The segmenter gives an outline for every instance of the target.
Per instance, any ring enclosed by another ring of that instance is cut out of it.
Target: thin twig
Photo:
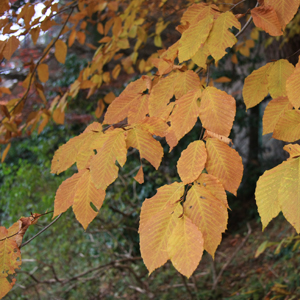
[[[61,213],[60,215],[49,224],[40,231],[30,239],[24,243],[20,246],[20,249],[29,243],[38,236],[46,230],[56,222],[62,215]]]
[[[36,64],[30,76],[28,86],[26,91],[22,97],[17,103],[9,112],[10,115],[22,102],[23,100],[25,104],[25,102],[31,87],[31,83],[34,75],[39,65],[49,52],[50,50],[55,44],[60,37],[68,21],[72,14],[75,7],[69,7],[71,8],[71,12],[69,14],[60,31],[56,38],[52,41],[52,44],[48,47],[47,51],[45,51]],[[1,120],[0,123],[1,124],[6,117],[5,115]]]
[[[232,254],[230,257],[223,266],[218,275],[216,279],[213,284],[212,290],[215,290],[220,279],[223,273],[228,266],[229,265],[240,250],[245,244],[249,237],[252,231],[252,230],[249,223],[247,223],[247,226],[248,230],[247,234],[241,243]]]
[[[235,36],[236,38],[242,34],[249,25],[251,22],[253,18],[252,17],[251,15],[248,21],[247,21],[243,27]],[[258,7],[259,3],[257,2],[255,6],[255,8]]]
[[[246,1],[247,0],[243,0],[237,3],[231,7],[230,12],[232,10],[237,6],[242,3]]]

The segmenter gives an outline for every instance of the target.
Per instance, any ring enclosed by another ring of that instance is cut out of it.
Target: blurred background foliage
[[[170,154],[167,143],[161,140],[166,155],[158,172],[146,162],[144,166],[145,184],[139,185],[133,178],[138,170],[140,163],[137,151],[131,151],[126,164],[120,171],[119,179],[108,188],[106,199],[98,215],[85,232],[76,220],[73,213],[70,209],[50,228],[22,249],[22,270],[18,272],[17,283],[5,299],[164,299],[234,299],[239,300],[254,299],[300,299],[300,250],[296,240],[283,244],[277,252],[279,242],[285,237],[294,235],[294,230],[279,216],[262,234],[259,217],[254,198],[255,185],[259,176],[266,170],[276,165],[286,158],[284,154],[273,150],[279,144],[269,145],[270,137],[262,138],[262,114],[268,99],[258,106],[246,111],[242,98],[241,89],[246,76],[270,59],[268,50],[274,41],[268,40],[269,48],[265,48],[265,36],[261,33],[246,57],[238,51],[231,51],[219,62],[217,67],[210,67],[210,76],[215,80],[225,75],[232,81],[225,83],[217,83],[221,88],[234,95],[237,102],[237,111],[234,128],[231,137],[237,151],[242,155],[245,168],[244,178],[237,197],[228,194],[230,208],[228,230],[224,235],[224,239],[216,253],[215,261],[206,253],[197,269],[190,279],[183,278],[169,263],[157,270],[149,277],[146,269],[140,257],[138,227],[140,208],[145,198],[152,197],[161,185],[179,180],[176,170],[176,164],[181,152],[192,141],[199,138],[201,124],[197,123],[194,129],[182,139],[177,147]],[[87,124],[97,119],[94,112],[96,107],[97,97],[86,100],[84,92],[80,92],[70,105],[66,125],[49,124],[39,135],[34,131],[30,137],[14,139],[7,159],[0,166],[0,225],[8,227],[20,217],[52,210],[55,193],[61,182],[77,171],[75,167],[58,176],[50,174],[51,160],[56,149],[70,139],[83,131]],[[78,53],[70,53],[57,78],[52,79],[51,84],[55,89],[62,89],[70,85],[78,76],[81,70],[87,66],[87,59],[79,58]],[[40,219],[37,226],[31,226],[25,237],[25,241],[35,234],[42,228],[51,222],[51,214]],[[256,259],[254,256],[257,249],[265,240],[272,241]],[[110,86],[111,90],[117,95],[123,90],[118,86]],[[79,121],[73,116],[80,113],[90,117]],[[212,288],[221,270],[222,274],[215,289]],[[238,64],[231,62],[235,54]],[[247,223],[251,225],[251,232],[247,231]],[[274,52],[274,59],[282,54]],[[294,27],[290,24],[290,32],[294,32]],[[299,26],[296,19],[293,26]],[[167,30],[164,35],[173,33]],[[105,92],[100,91],[99,98]],[[124,87],[129,81],[123,83]],[[251,30],[246,35],[250,36]]]

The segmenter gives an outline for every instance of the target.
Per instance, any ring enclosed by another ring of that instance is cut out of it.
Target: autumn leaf
[[[296,109],[299,109],[300,105],[300,59],[300,55],[299,57],[299,61],[296,66],[296,67],[290,77],[289,76],[286,82],[286,89],[289,100]]]
[[[228,213],[226,207],[222,201],[217,198],[206,188],[197,184],[194,184],[187,194],[186,200],[184,203],[184,213],[199,229],[202,232],[204,241],[204,248],[213,258],[217,247],[221,243],[222,233],[226,230],[227,226]]]
[[[211,131],[224,136],[229,136],[233,123],[235,115],[236,107],[236,103],[234,98],[223,91],[219,90],[214,87],[208,87],[202,92],[200,111],[200,119],[202,123],[203,127]]]
[[[297,12],[299,5],[299,1],[297,0],[264,0],[264,5],[267,6],[271,6],[275,11],[277,15],[280,22],[282,28],[284,29],[287,24],[292,20],[294,16]]]
[[[67,45],[61,40],[57,40],[55,44],[55,52],[54,54],[58,62],[59,62],[63,64],[65,63],[65,61],[67,53]]]
[[[206,143],[207,154],[207,158],[206,169],[208,173],[216,177],[223,185],[226,190],[236,195],[239,186],[242,178],[243,172],[243,167],[242,160],[238,153],[233,149],[226,144],[214,138],[209,138]]]
[[[200,80],[198,75],[194,72],[190,70],[183,72],[178,72],[177,75],[174,86],[174,92],[176,99],[178,99],[185,95],[188,92],[195,89],[200,86]]]
[[[268,104],[264,112],[263,119],[263,134],[265,134],[273,132],[276,125],[281,116],[283,115],[286,110],[291,109],[291,105],[288,98],[286,97],[278,97],[278,98],[271,100]]]
[[[213,16],[208,14],[205,18],[192,25],[185,31],[183,33],[179,43],[179,52],[178,57],[180,63],[189,59],[193,57],[196,53],[199,48],[203,45],[207,38],[212,27],[213,23]]]
[[[226,49],[233,46],[237,41],[237,40],[233,33],[228,30],[233,27],[234,27],[240,30],[241,28],[241,24],[231,12],[227,10],[227,12],[221,14],[215,21],[206,43],[208,44],[208,49],[210,53],[216,61],[220,60],[226,53]]]
[[[40,64],[37,69],[38,74],[39,78],[41,81],[42,82],[46,82],[48,80],[49,76],[48,65],[46,64]]]
[[[163,155],[163,149],[160,143],[152,137],[152,135],[147,131],[143,129],[143,127],[138,126],[134,128],[133,128],[129,131],[128,132],[127,138],[126,140],[127,148],[132,147],[138,149],[140,154],[140,159],[144,158],[148,161],[149,161],[157,170],[161,162]]]
[[[268,73],[268,89],[270,94],[272,98],[283,97],[287,95],[286,90],[286,83],[288,78],[290,77],[294,70],[294,66],[286,60],[285,59],[281,59],[272,64]]]
[[[144,175],[142,166],[141,165],[138,171],[138,172],[134,178],[137,182],[141,184],[144,183]]]
[[[248,109],[255,106],[261,102],[268,94],[268,75],[271,67],[271,63],[267,63],[266,65],[252,72],[245,80],[243,90],[243,96],[247,109]]]
[[[175,268],[183,275],[189,278],[197,267],[202,257],[203,249],[203,237],[201,232],[195,224],[187,217],[183,215],[177,222],[176,226],[173,231],[168,241],[168,253],[170,257],[172,263]]]
[[[261,28],[268,33],[273,36],[279,36],[283,34],[281,29],[281,25],[277,16],[276,12],[272,6],[263,6],[261,7],[257,7],[251,10],[251,14],[253,18],[253,21],[256,26]]]
[[[197,179],[203,170],[206,162],[207,156],[205,145],[203,141],[195,141],[190,143],[187,149],[183,150],[177,164],[178,173],[181,179],[184,184],[190,183]]]
[[[14,36],[10,36],[8,40],[7,39],[6,44],[2,52],[3,56],[9,61],[11,58],[14,52],[16,51],[20,44],[20,41]]]

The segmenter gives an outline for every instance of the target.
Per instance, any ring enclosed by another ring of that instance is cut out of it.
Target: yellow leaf
[[[98,136],[102,134],[102,126],[98,123],[94,122],[86,128],[86,130],[81,134],[71,139],[65,144],[63,145],[56,151],[52,160],[51,173],[55,173],[58,174],[64,171],[70,167],[76,162],[76,158],[80,150],[80,147],[85,143],[86,139],[90,140],[91,136],[88,134],[91,130],[92,133],[98,135]]]
[[[112,72],[112,76],[114,79],[118,79],[117,78],[121,70],[121,67],[118,63],[114,68]]]
[[[6,42],[6,44],[2,52],[2,55],[9,61],[14,52],[16,51],[20,44],[19,40],[14,36],[10,36],[10,37]]]
[[[100,118],[102,115],[105,108],[105,106],[102,99],[100,99],[97,104],[97,107],[95,113],[96,118]]]
[[[133,101],[128,113],[128,123],[131,124],[137,123],[144,119],[148,113],[149,111],[148,102],[149,104],[149,95],[147,94],[140,94],[142,95],[138,95]]]
[[[169,205],[165,208],[152,215],[152,218],[146,223],[144,227],[140,228],[140,249],[143,260],[150,274],[156,269],[165,264],[170,257],[168,253],[168,241],[175,227],[178,220],[179,215],[182,214],[182,206],[178,203]]]
[[[60,109],[62,108],[57,107],[54,111],[52,117],[54,121],[58,124],[64,124],[65,114],[63,110]]]
[[[173,112],[170,119],[171,123],[171,127],[175,134],[178,141],[192,129],[196,123],[199,113],[200,109],[199,107],[198,100],[201,95],[201,89],[196,89],[190,91],[183,96],[178,100],[176,100],[176,107]]]
[[[218,79],[214,80],[215,82],[220,83],[224,83],[231,82],[231,79],[225,76],[221,76],[223,77],[219,77]]]
[[[288,142],[292,142],[296,141],[300,139],[300,112],[295,110],[286,110],[280,117],[274,128],[273,138],[279,139]]]
[[[244,86],[243,89],[243,96],[247,109],[255,106],[261,102],[268,94],[268,75],[270,68],[272,65],[271,63],[267,63],[266,65],[252,72],[245,80]]]
[[[176,73],[178,74],[174,85],[174,92],[176,99],[180,98],[188,92],[188,91],[193,90],[200,86],[200,80],[198,75],[194,72],[190,70],[183,72]]]
[[[98,213],[91,207],[90,203],[92,203],[97,209],[99,211],[103,203],[105,196],[105,191],[101,189],[96,189],[96,188],[91,179],[90,171],[87,168],[83,173],[81,177],[76,186],[76,191],[74,196],[73,209],[75,215],[77,220],[81,223],[84,229],[88,228],[89,223],[95,218]]]
[[[76,36],[76,31],[77,30],[73,29],[70,34],[69,37],[68,41],[68,45],[70,48],[73,44],[75,40]]]
[[[276,12],[272,6],[264,6],[260,7],[257,7],[251,10],[251,16],[252,14],[254,24],[258,27],[261,28],[272,36],[279,36],[283,34],[282,32],[280,23],[277,15]]]
[[[195,55],[197,51],[205,42],[208,36],[213,24],[213,16],[208,14],[205,18],[196,23],[192,25],[185,31],[183,33],[179,43],[179,49],[178,47],[179,52],[178,57],[180,63],[187,60],[191,58]]]
[[[169,127],[163,119],[156,117],[145,117],[139,124],[139,126],[153,135],[159,136],[161,137],[165,137],[166,134],[169,128]]]
[[[135,177],[134,178],[138,183],[142,184],[144,181],[144,175],[142,166],[140,166],[139,170]]]
[[[202,232],[204,241],[204,249],[213,257],[218,245],[220,244],[222,237],[222,233],[226,230],[227,226],[228,213],[226,208],[222,201],[215,197],[209,190],[204,187],[197,184],[194,184],[187,194],[186,200],[184,204],[184,213],[199,229]]]
[[[273,7],[277,15],[280,22],[282,28],[284,29],[284,28],[293,18],[296,13],[297,13],[299,5],[299,0],[264,0],[264,5]]]
[[[207,40],[208,48],[211,54],[217,62],[219,60],[226,54],[226,50],[229,46],[231,48],[237,41],[236,36],[228,30],[233,27],[234,27],[240,30],[241,28],[241,24],[231,12],[227,10],[227,12],[221,14],[214,23],[211,31]]]
[[[294,71],[294,66],[286,60],[284,59],[280,59],[271,65],[268,75],[268,86],[269,92],[272,98],[275,98],[287,95],[286,90],[286,82],[287,80],[291,75]]]
[[[105,103],[110,104],[113,102],[116,97],[113,92],[108,93],[107,95],[105,95],[104,99]]]
[[[48,66],[47,64],[40,64],[37,69],[38,74],[39,78],[42,81],[40,82],[45,82],[49,79],[49,75]]]
[[[65,61],[67,53],[67,45],[61,40],[57,40],[55,44],[55,53],[54,53],[57,60],[59,62],[63,64],[65,63]]]
[[[255,194],[259,213],[261,217],[263,228],[264,229],[273,218],[276,217],[281,209],[288,222],[296,229],[297,233],[300,233],[300,220],[299,216],[300,212],[300,199],[299,187],[300,157],[290,159],[287,161],[266,172],[259,178]]]
[[[202,173],[196,181],[200,186],[202,186],[210,191],[212,195],[216,197],[217,199],[221,200],[226,208],[229,208],[227,200],[227,196],[223,186],[219,180],[214,176],[209,174],[203,173]]]
[[[35,46],[38,39],[40,30],[40,27],[34,27],[36,28],[32,28],[30,31],[31,37],[34,44]]]
[[[210,131],[217,133],[226,137],[229,136],[233,123],[236,111],[236,103],[234,98],[230,95],[223,91],[219,90],[214,87],[208,87],[202,92],[200,111],[200,119],[203,126]]]
[[[114,99],[114,100],[109,106],[105,115],[104,124],[112,124],[117,123],[127,117],[129,111],[137,97],[140,97],[140,94],[147,88],[146,86],[146,82],[141,78],[131,83],[130,83],[120,95],[120,96]]]
[[[288,144],[283,147],[283,149],[289,153],[290,155],[289,159],[294,158],[296,158],[300,156],[300,145],[298,144]]]
[[[178,183],[179,182],[175,182],[169,185],[165,185],[157,189],[156,195],[144,201],[141,210],[139,226],[139,232],[145,229],[148,222],[153,216],[159,212],[178,202],[184,193],[184,185],[182,182]]]
[[[188,217],[184,216],[178,220],[177,224],[172,233],[168,241],[168,252],[173,265],[179,273],[189,278],[197,267],[202,257],[203,251],[203,237],[201,231],[192,222]]]
[[[233,149],[226,144],[214,138],[207,139],[206,145],[207,153],[208,157],[207,158],[206,169],[208,173],[216,177],[220,180],[226,190],[236,195],[236,193],[241,181],[243,173],[243,167],[242,160],[238,153]]]
[[[189,145],[185,150],[183,150],[177,164],[178,173],[183,183],[186,184],[190,183],[196,180],[200,175],[204,168],[206,162],[207,156],[205,145],[203,141],[198,140],[191,143]]]
[[[150,94],[149,103],[149,112],[150,116],[163,117],[166,110],[167,106],[174,94],[174,87],[176,79],[178,74],[176,73],[172,73],[169,75],[159,80],[159,81],[152,89]]]
[[[97,154],[92,158],[90,166],[92,179],[97,189],[101,188],[101,189],[105,190],[118,176],[118,168],[115,163],[117,161],[122,168],[126,162],[127,156],[126,157],[127,151],[125,140],[125,131],[122,129],[115,129],[104,134],[108,135],[106,140],[103,145],[101,149],[97,149]]]
[[[286,90],[289,100],[296,109],[298,109],[300,106],[300,58],[299,56],[299,61],[296,66],[293,73],[292,74],[287,80],[286,83]]]
[[[140,159],[144,158],[148,161],[149,161],[157,170],[161,162],[163,155],[163,149],[160,143],[152,137],[152,135],[141,127],[135,127],[137,128],[132,128],[128,133],[126,142],[127,144],[127,148],[132,147],[138,149],[140,154]]]
[[[205,43],[202,47],[198,49],[194,56],[191,58],[194,63],[198,65],[198,66],[203,68],[206,69],[206,64],[207,58],[210,54],[207,43]]]
[[[265,134],[273,132],[276,125],[276,124],[285,111],[288,110],[291,105],[287,97],[278,97],[278,98],[271,100],[268,104],[264,112],[263,119],[263,134]]]

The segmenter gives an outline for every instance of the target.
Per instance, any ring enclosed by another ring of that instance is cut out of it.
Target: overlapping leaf
[[[203,45],[207,38],[212,27],[213,23],[213,15],[208,15],[189,27],[186,31],[184,31],[180,40],[179,45],[179,55],[178,53],[179,62],[182,62],[191,58],[195,55],[198,49]]]
[[[299,1],[297,0],[264,0],[264,5],[268,6],[272,6],[276,12],[282,28],[284,29],[287,24],[289,23],[297,12],[299,5]]]
[[[90,164],[91,166],[91,173],[92,179],[96,187],[104,190],[117,178],[118,174],[118,168],[115,164],[117,160],[121,167],[125,164],[127,157],[127,150],[126,146],[125,137],[126,132],[121,129],[114,129],[114,130],[106,132],[107,137],[103,144],[102,148],[97,149],[97,153],[92,159]]]
[[[208,87],[202,92],[200,111],[200,117],[203,127],[209,130],[218,134],[223,135],[227,137],[230,133],[233,123],[235,115],[236,109],[236,104],[234,98],[223,91],[219,90],[214,87]]]
[[[73,165],[77,161],[79,161],[79,166],[85,168],[85,164],[93,153],[93,151],[86,146],[93,142],[92,141],[96,138],[95,135],[98,136],[102,135],[102,128],[101,124],[94,122],[86,128],[84,132],[78,136],[71,139],[65,144],[63,145],[56,151],[52,160],[51,169],[51,173],[55,173],[58,174],[64,171]],[[82,151],[80,150],[83,146]]]
[[[185,95],[188,91],[193,90],[200,86],[200,80],[198,75],[194,72],[190,70],[183,72],[178,72],[177,75],[174,86],[174,92],[176,99],[178,99]]]
[[[196,180],[200,175],[204,168],[206,162],[207,156],[205,145],[203,141],[198,140],[191,143],[189,145],[186,149],[182,151],[181,156],[178,161],[177,166],[178,173],[181,179],[184,184],[190,183]]]
[[[273,136],[274,138],[282,140],[288,142],[292,142],[296,141],[300,139],[300,112],[296,110],[286,110],[279,118],[279,119],[275,126]]]
[[[283,34],[281,29],[281,25],[275,10],[272,6],[264,6],[260,7],[257,7],[251,10],[251,14],[253,18],[253,21],[256,26],[261,28],[268,33],[273,36],[279,36]]]
[[[276,97],[286,96],[286,82],[289,77],[290,77],[294,70],[294,66],[286,60],[285,59],[281,59],[272,64],[268,73],[268,89],[270,94],[272,98],[278,98]],[[300,83],[299,86],[300,88]]]
[[[198,100],[201,95],[201,89],[196,89],[190,91],[183,96],[178,100],[176,101],[176,105],[174,110],[170,118],[171,124],[171,129],[173,130],[177,140],[178,141],[192,129],[197,121],[200,109]]]
[[[197,267],[202,257],[203,249],[203,237],[201,232],[195,224],[187,217],[183,215],[177,222],[176,226],[173,231],[168,241],[168,252],[172,263],[175,268],[183,275],[189,278]]]
[[[294,71],[291,76],[287,79],[286,84],[286,89],[289,100],[297,110],[300,106],[300,55],[299,57],[299,62],[298,62]]]
[[[233,46],[237,41],[236,36],[228,30],[233,27],[241,30],[241,24],[233,14],[229,11],[226,12],[221,14],[214,23],[211,31],[208,38],[207,42],[209,51],[216,61],[220,60],[226,53],[226,49]]]
[[[82,225],[86,229],[91,221],[95,218],[98,212],[93,209],[90,204],[91,202],[99,210],[101,207],[105,197],[105,191],[101,189],[97,189],[92,181],[90,171],[87,169],[79,171],[69,178],[62,183],[57,191],[55,198],[54,207],[54,216],[55,216],[64,212],[71,206],[73,206],[73,210],[75,214],[76,218]]]
[[[267,63],[266,65],[252,72],[245,80],[243,90],[243,96],[247,109],[255,106],[261,102],[268,94],[268,73],[270,69],[271,65],[271,63]]]
[[[149,161],[157,170],[161,162],[163,155],[163,149],[161,145],[158,141],[154,139],[150,133],[141,126],[137,126],[128,131],[127,139],[126,140],[127,148],[132,147],[138,149],[140,153],[140,159],[144,158]]]
[[[258,209],[264,229],[273,218],[277,216],[280,211],[282,211],[285,217],[291,224],[295,228],[298,234],[300,231],[300,193],[299,189],[300,173],[300,151],[297,152],[297,148],[293,147],[293,145],[286,145],[285,150],[290,151],[295,158],[291,158],[287,161],[264,173],[259,179],[257,183],[257,187],[255,192]]]
[[[268,104],[264,112],[263,119],[263,134],[265,134],[273,132],[276,125],[281,116],[283,115],[285,111],[289,109],[291,105],[287,97],[278,97],[278,98],[271,100]]]
[[[184,206],[184,213],[187,217],[191,219],[194,224],[199,228],[203,235],[204,243],[204,249],[214,257],[214,254],[217,248],[221,241],[222,233],[226,230],[227,226],[228,213],[226,207],[222,201],[214,196],[206,187],[194,184],[188,192]]]
[[[112,124],[117,123],[121,121],[127,117],[130,109],[135,109],[136,105],[140,101],[141,94],[147,89],[146,80],[142,78],[130,83],[124,90],[119,97],[115,98],[113,102],[109,106],[105,115],[104,124]],[[143,103],[140,104],[143,106]]]
[[[243,167],[242,160],[238,153],[233,149],[226,144],[214,138],[209,138],[206,143],[207,154],[208,156],[207,158],[206,169],[208,173],[218,178],[223,185],[226,190],[236,195],[236,193],[241,181],[243,173]]]
[[[182,213],[182,207],[179,203],[166,205],[164,209],[160,210],[151,217],[146,224],[139,229],[140,235],[140,248],[142,257],[145,264],[150,274],[156,269],[165,264],[170,257],[168,250],[168,241],[179,219],[178,218]]]

